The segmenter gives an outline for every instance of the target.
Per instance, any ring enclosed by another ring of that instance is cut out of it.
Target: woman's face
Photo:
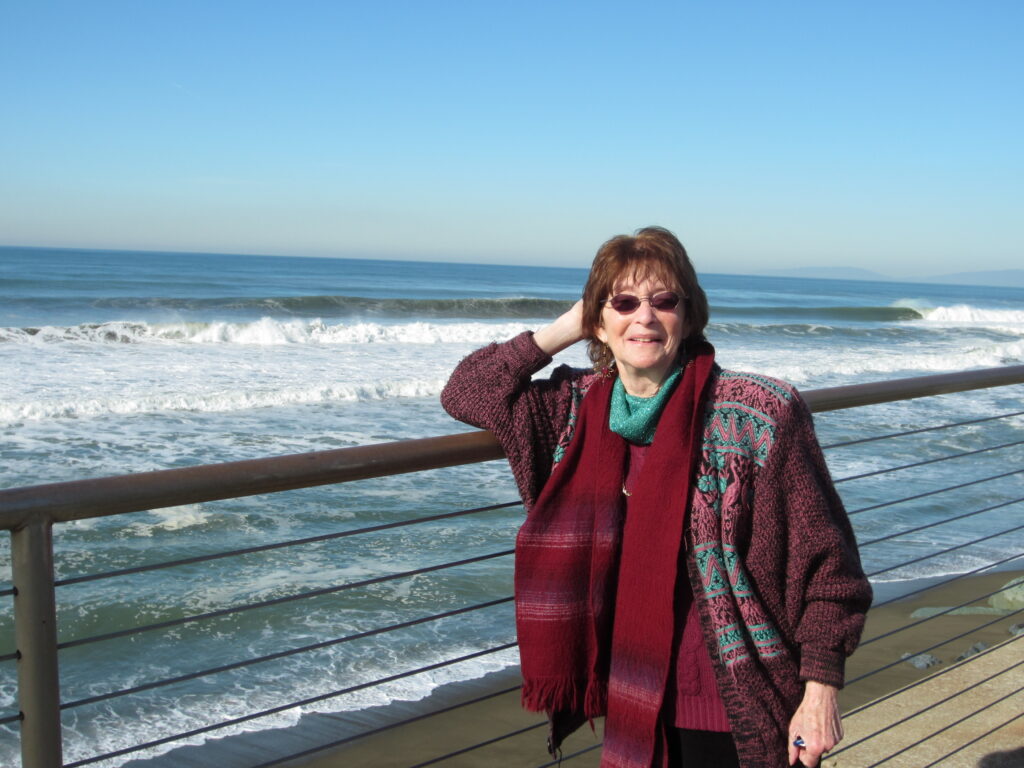
[[[609,346],[626,389],[631,395],[652,396],[671,371],[679,356],[681,346],[688,333],[684,316],[684,300],[678,288],[653,275],[639,279],[634,275],[618,279],[610,295],[627,294],[647,299],[665,291],[675,292],[680,298],[679,303],[672,310],[657,310],[645,299],[634,311],[623,315],[605,301],[601,314],[601,324],[596,333],[598,339]]]

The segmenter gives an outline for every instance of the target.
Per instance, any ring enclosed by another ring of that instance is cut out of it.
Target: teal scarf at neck
[[[653,440],[657,424],[664,407],[680,378],[682,368],[677,368],[662,384],[657,393],[649,398],[627,394],[621,376],[615,379],[610,402],[609,429],[634,444],[650,445]]]

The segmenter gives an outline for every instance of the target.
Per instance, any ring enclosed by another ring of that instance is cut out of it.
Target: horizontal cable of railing
[[[59,643],[58,648],[63,649],[124,637],[154,630],[173,627],[188,623],[231,615],[251,610],[273,606],[295,601],[334,594],[344,591],[394,580],[480,562],[513,554],[514,550],[501,551],[382,576],[303,592],[296,594],[183,617],[147,625]]]
[[[1008,413],[949,423],[886,434],[826,444],[821,447],[826,450],[840,448],[872,442],[942,430],[968,425],[972,425],[1024,415],[1024,411],[1017,411]]]
[[[521,689],[522,685],[516,685],[487,693],[480,696],[435,710],[423,713],[363,732],[351,735],[295,753],[253,766],[249,768],[268,768],[343,746],[355,741],[371,737],[381,733],[470,706],[476,705]]]
[[[836,479],[833,481],[837,484],[890,473],[933,464],[945,461],[967,457],[1004,449],[1024,444],[1024,440],[1012,442],[933,458],[898,466],[881,469]]]
[[[560,757],[537,766],[537,768],[552,768],[570,760],[584,755],[602,747],[604,743],[600,743],[581,749],[569,754],[564,755]]]
[[[922,767],[923,768],[930,768],[944,762],[954,755],[975,744],[985,739],[997,731],[1002,729],[1024,716],[1024,710],[999,724],[968,741],[961,744],[954,749]]]
[[[976,544],[996,538],[1018,530],[1018,528],[1014,528],[1006,531],[1002,531],[957,544],[944,549],[940,550],[890,566],[872,571],[865,574],[870,578],[888,572],[901,569],[909,565],[916,564],[935,557],[972,546]]]
[[[854,747],[870,740],[921,715],[929,712],[964,694],[1008,673],[1024,664],[1024,659],[1013,664],[957,690],[953,693],[935,701],[920,709],[904,717],[888,723],[882,727],[830,753],[829,757],[832,759]],[[935,676],[924,678],[911,685],[901,689],[898,693],[903,693],[925,683],[934,681]],[[870,703],[873,707],[880,704],[882,700],[877,700]],[[977,659],[977,655],[966,661],[973,661]],[[871,707],[864,707],[859,711],[864,711]],[[844,713],[847,718],[851,713]]]
[[[281,659],[379,635],[482,610],[499,605],[511,603],[513,598],[509,596],[464,607],[368,630],[349,635],[255,657],[174,677],[159,680],[129,688],[89,697],[61,704],[61,709],[68,709],[109,700],[115,698],[180,683],[251,666],[257,664]],[[0,724],[6,722],[0,719]]]
[[[977,602],[1016,588],[1016,584],[1012,582],[998,589],[971,598],[956,605],[944,608],[923,618],[861,641],[858,647],[863,647],[867,645],[931,621]]]
[[[866,768],[875,768],[919,746],[929,740],[953,728],[971,718],[1024,691],[1024,685],[1013,691],[1009,692],[954,721],[947,724],[912,743],[890,753],[882,759],[871,764]]]
[[[982,650],[978,653],[956,662],[952,665],[913,682],[903,687],[888,693],[844,712],[843,717],[849,717],[879,705],[905,692],[929,683],[942,677],[962,669],[967,665],[982,660],[988,655],[1012,644],[1024,641],[1024,634],[1012,638],[999,645]]]
[[[512,731],[505,734],[482,741],[468,747],[452,751],[446,754],[433,758],[429,760],[416,763],[408,768],[424,768],[455,757],[466,754],[502,741],[537,729],[547,725],[547,719]]]
[[[1024,557],[1024,553],[1018,553],[1009,556],[964,572],[952,575],[936,584],[927,584],[909,592],[903,593],[880,602],[872,604],[871,609],[873,610],[889,604],[907,599],[911,597],[936,588],[940,586],[945,586],[954,581],[971,576]]]
[[[928,497],[967,487],[1001,479],[1017,474],[1024,473],[1024,468],[1010,471],[933,490],[894,500],[879,503],[849,511],[848,515],[853,515]]]
[[[137,752],[217,730],[293,709],[314,704],[371,687],[454,665],[515,647],[516,643],[512,642],[410,670],[345,688],[292,702],[176,734],[115,751],[93,756],[64,766],[64,768],[73,768]]]
[[[1005,614],[973,627],[965,631],[937,642],[927,647],[908,653],[906,658],[901,658],[864,673],[852,679],[845,682],[847,688],[867,678],[905,662],[907,658],[911,658],[924,654],[970,635],[980,630],[999,623],[1024,612],[1024,608],[1009,611]]]
[[[461,465],[502,458],[503,454],[494,437],[487,432],[471,432],[445,436],[258,459],[0,490],[0,529],[18,529],[35,517],[61,522],[296,489]],[[1024,383],[1024,365],[1019,365],[804,391],[803,396],[812,411],[819,412],[928,396]]]
[[[498,605],[510,603],[513,598],[509,596],[433,615],[373,629],[346,636],[273,653],[170,678],[166,678],[126,689],[122,689],[61,704],[60,708],[64,710],[101,702],[117,698],[209,676],[291,656],[335,646],[344,643],[363,639],[393,631],[404,629],[438,620],[481,610]],[[20,714],[0,718],[0,725],[5,725],[20,719]]]
[[[875,544],[902,537],[925,530],[951,523],[1023,502],[1024,496],[1013,500],[1003,502],[980,509],[910,528],[901,530],[890,534],[861,542],[858,542],[858,548],[862,549]],[[1018,529],[1009,529],[1005,534]]]
[[[101,573],[84,575],[56,580],[53,584],[58,587],[180,566],[201,563],[226,558],[302,545],[306,545],[403,527],[434,522],[464,516],[492,511],[522,505],[521,500],[403,520],[316,536],[202,555],[170,561],[161,562]]]

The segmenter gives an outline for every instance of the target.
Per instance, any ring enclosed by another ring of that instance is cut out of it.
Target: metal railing
[[[106,633],[58,642],[56,588],[70,585],[355,536],[369,536],[385,530],[489,512],[519,504],[514,501],[322,535],[57,580],[54,574],[52,525],[91,518],[403,474],[498,459],[504,456],[491,434],[478,432],[440,437],[96,479],[0,490],[0,527],[11,531],[12,588],[5,592],[14,598],[14,652],[0,656],[0,662],[17,660],[19,713],[0,717],[0,725],[20,721],[23,766],[56,768],[62,764],[61,711],[242,668],[509,603],[511,596],[488,600],[356,633],[71,701],[61,701],[58,654],[74,647],[316,597],[510,556],[510,548],[466,558]],[[802,393],[813,411],[822,412],[942,394],[1024,383],[1024,365],[814,390]],[[514,641],[374,680],[126,748],[79,760],[68,766],[82,766],[198,735],[514,647]],[[516,689],[508,688],[324,744],[262,764],[266,767],[334,747],[404,724],[476,703]],[[1024,441],[1012,441],[837,478],[843,484],[930,464],[1011,449]],[[871,442],[1019,417],[1023,411],[1012,412],[835,443],[825,449],[840,449]],[[1023,473],[1023,465],[989,476],[851,509],[851,516]],[[929,528],[1019,504],[1024,498],[1015,498],[859,543],[863,549]],[[876,575],[1022,529],[1022,524],[870,573]],[[544,726],[540,722],[421,763],[425,766]],[[975,570],[979,571],[1023,557],[1023,552]],[[883,670],[884,666],[848,681],[848,687]],[[863,640],[866,645],[885,635]],[[931,620],[927,618],[893,632]]]

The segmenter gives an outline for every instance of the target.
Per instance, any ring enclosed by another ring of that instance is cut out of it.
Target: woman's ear
[[[603,326],[603,319],[595,330],[594,335],[597,339],[603,343],[607,344],[608,339],[608,335],[606,331]]]

